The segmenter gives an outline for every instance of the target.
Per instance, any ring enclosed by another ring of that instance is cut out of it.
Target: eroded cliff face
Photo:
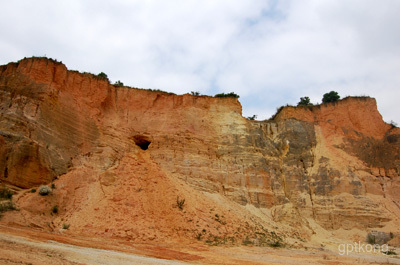
[[[240,214],[226,214],[237,226],[225,224],[226,233],[248,229],[243,223],[245,219],[256,227],[285,223],[305,237],[314,233],[309,221],[314,221],[327,230],[359,228],[365,229],[399,225],[400,209],[399,181],[400,159],[400,130],[383,122],[373,98],[348,98],[339,102],[310,107],[286,107],[271,121],[250,121],[242,117],[240,104],[237,99],[173,94],[110,85],[107,79],[68,70],[63,64],[47,59],[32,58],[0,67],[0,180],[27,189],[57,179],[61,187],[57,202],[65,207],[63,219],[77,224],[85,231],[126,236],[130,233],[138,237],[138,223],[162,234],[171,235],[171,227],[181,227],[190,221],[185,213],[178,222],[175,215],[165,211],[175,199],[176,194],[197,194],[192,200],[187,214],[197,216],[184,235],[202,233],[201,224],[209,227],[211,221],[219,225],[224,222],[211,211],[205,215],[205,210],[212,202],[196,205],[196,201],[208,201],[204,196],[219,196],[239,207],[252,205],[259,209],[256,219],[248,220]],[[140,212],[153,216],[164,216],[165,220],[160,227],[143,215],[140,219]],[[32,209],[32,195],[26,194],[19,199],[21,206],[29,200]],[[112,203],[121,207],[113,216],[107,209]],[[93,196],[84,199],[77,191],[80,187]],[[162,210],[156,211],[151,207],[158,193],[162,194],[156,208]],[[102,225],[95,222],[104,215],[110,219]],[[142,220],[130,225],[126,223],[135,218]],[[82,198],[71,206],[73,196]],[[228,209],[219,208],[220,211],[234,211],[235,205]],[[127,212],[131,213],[129,217],[117,218]],[[127,227],[122,233],[119,229],[122,223]],[[143,201],[134,198],[146,198],[146,207]],[[212,232],[222,236],[221,230]],[[110,230],[111,222],[115,228]]]

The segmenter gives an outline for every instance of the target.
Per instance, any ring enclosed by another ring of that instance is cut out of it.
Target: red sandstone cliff
[[[276,233],[293,238],[310,238],[318,226],[330,230],[359,228],[365,231],[378,228],[392,232],[399,224],[400,210],[399,183],[400,157],[400,130],[383,122],[373,98],[348,98],[338,102],[311,107],[285,108],[271,121],[249,121],[241,116],[241,105],[236,99],[172,94],[110,85],[108,80],[92,75],[69,71],[63,64],[47,59],[32,58],[0,67],[0,181],[27,189],[16,196],[16,203],[21,211],[8,213],[2,221],[56,230],[64,223],[72,224],[69,233],[120,237],[132,240],[162,240],[178,238],[209,240],[239,240],[247,236],[261,241],[260,234],[272,241]],[[48,198],[29,192],[30,188],[53,181],[57,187]],[[186,200],[183,212],[176,207],[177,195]],[[57,203],[60,213],[52,216],[49,209]]]

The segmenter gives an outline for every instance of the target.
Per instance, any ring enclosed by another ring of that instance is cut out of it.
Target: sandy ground
[[[118,265],[127,264],[185,264],[178,261],[165,260],[126,253],[115,251],[76,246],[53,241],[43,242],[32,241],[21,237],[1,234],[0,237],[1,254],[0,261],[1,264],[114,264]]]
[[[181,246],[164,246],[147,244],[139,245],[131,245],[126,242],[70,237],[58,234],[39,231],[23,228],[0,226],[0,264],[132,264],[297,264],[325,264],[329,265],[338,264],[400,264],[400,258],[381,255],[376,255],[353,253],[347,256],[341,256],[337,253],[331,251],[319,249],[303,250],[282,248],[278,249],[255,247],[213,247],[197,244]]]

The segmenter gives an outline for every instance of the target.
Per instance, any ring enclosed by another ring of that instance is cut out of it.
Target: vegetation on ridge
[[[107,74],[103,73],[105,72],[100,72],[97,76],[103,79],[109,80]]]
[[[310,106],[314,105],[310,102],[310,98],[307,96],[305,97],[301,97],[299,102],[298,102],[297,106]]]
[[[339,94],[337,93],[339,92],[333,91],[328,92],[330,93],[325,93],[323,96],[322,102],[324,103],[335,102],[339,100],[340,98]]]
[[[220,93],[215,95],[215,97],[226,97],[239,98],[240,96],[233,92],[229,92],[231,93]]]
[[[335,91],[330,91],[332,92],[326,93],[323,96],[322,102],[324,103],[335,102],[339,100],[340,98],[339,94]],[[312,102],[311,104],[310,98],[307,96],[303,97],[301,97],[299,102],[298,102],[296,107],[306,107],[317,106],[320,104],[316,105],[315,106]],[[270,120],[274,120],[275,118],[284,107],[295,107],[295,106],[287,104],[280,107],[278,107],[276,113],[271,116],[272,117],[268,119]]]
[[[119,80],[115,82],[114,85],[117,86],[124,86],[123,82],[122,82]]]

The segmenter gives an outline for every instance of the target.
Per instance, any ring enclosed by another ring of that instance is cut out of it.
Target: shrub
[[[268,244],[270,247],[276,248],[283,247],[283,245],[281,241],[277,240],[274,241]]]
[[[97,76],[103,78],[103,79],[107,79],[108,81],[108,77],[104,72],[100,72]]]
[[[322,102],[324,103],[335,102],[339,100],[340,98],[339,93],[335,91],[330,91],[332,92],[327,93],[326,92],[323,96]]]
[[[51,184],[51,189],[55,189],[56,187],[54,183]]]
[[[45,196],[51,193],[52,192],[51,188],[45,185],[44,186],[40,186],[39,190],[39,194],[43,196]]]
[[[14,204],[10,201],[3,201],[1,202],[0,203],[0,213],[5,212],[10,210],[14,210],[16,209]]]
[[[56,205],[52,207],[52,213],[57,214],[58,212],[58,206]]]
[[[297,106],[310,106],[314,105],[310,102],[310,98],[306,96],[307,97],[301,97],[299,102],[298,102]]]
[[[31,188],[31,193],[35,193],[36,191],[37,190],[33,188],[32,190]]]
[[[124,86],[124,84],[119,80],[115,82],[114,85],[117,86]]]
[[[387,251],[386,251],[381,252],[387,255],[397,255],[397,254],[394,249],[391,249]]]
[[[367,235],[367,240],[366,240],[368,244],[375,245],[376,241],[376,237],[374,235],[370,234]]]
[[[4,186],[3,185],[0,189],[0,198],[7,199],[11,199],[13,195],[12,191],[6,187]]]
[[[256,120],[257,119],[257,115],[254,115],[246,118],[249,120]]]
[[[233,92],[229,92],[231,93],[220,93],[215,95],[215,97],[229,97],[237,98],[241,97]]]
[[[10,210],[14,210],[16,209],[14,205],[11,201],[4,201],[0,203],[0,212],[4,212]]]
[[[164,91],[159,89],[152,89],[148,88],[150,89],[146,89],[144,90],[155,92],[161,93],[169,95],[176,95],[175,93],[169,92]]]
[[[368,233],[366,240],[369,244],[375,245],[376,244],[381,245],[386,244],[390,239],[391,241],[391,237],[389,233],[387,233],[379,231],[370,231],[372,232]]]
[[[191,91],[191,95],[196,96],[200,96],[200,92],[196,91]]]
[[[185,199],[180,200],[178,195],[177,197],[177,201],[176,199],[177,207],[181,210],[182,210],[185,202]]]
[[[69,229],[70,225],[69,224],[65,224],[65,222],[62,227],[64,229]]]

